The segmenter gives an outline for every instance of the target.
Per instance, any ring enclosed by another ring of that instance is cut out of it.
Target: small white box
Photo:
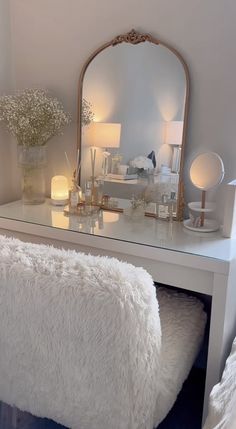
[[[234,181],[228,183],[227,186],[226,192],[225,207],[224,215],[223,228],[223,236],[228,238],[232,238],[236,236],[236,180],[232,180]]]

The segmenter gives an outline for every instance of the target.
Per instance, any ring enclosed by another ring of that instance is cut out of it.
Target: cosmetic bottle
[[[75,211],[76,211],[78,205],[81,200],[82,192],[80,186],[76,184],[75,180],[72,180],[72,186],[70,190],[69,191],[69,204],[70,210]]]
[[[92,183],[91,181],[87,181],[85,187],[85,204],[87,205],[91,205],[92,203]]]

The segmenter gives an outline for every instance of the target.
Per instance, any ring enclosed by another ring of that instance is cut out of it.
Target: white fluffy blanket
[[[160,316],[162,332],[162,344],[160,362],[160,368],[161,372],[159,382],[160,391],[158,397],[155,414],[155,427],[164,419],[174,404],[185,380],[187,378],[199,351],[203,338],[206,321],[206,315],[203,310],[203,303],[194,297],[178,292],[172,292],[164,288],[160,288],[157,292],[160,310]]]
[[[193,363],[203,336],[205,317],[201,304],[196,299],[180,294],[172,294],[161,290],[157,293],[161,308],[162,344],[159,311],[152,279],[144,270],[111,258],[89,256],[73,251],[58,250],[51,247],[23,243],[17,240],[0,237],[0,400],[36,415],[50,418],[73,429],[151,429],[164,418],[170,409]]]
[[[89,256],[73,251],[64,251],[41,245],[26,244],[19,241],[0,237],[0,399],[38,416],[49,417],[69,427],[79,429],[144,429],[153,427],[154,412],[158,393],[161,334],[157,300],[151,277],[141,268],[137,268],[110,258]]]
[[[214,386],[210,396],[209,413],[207,420],[205,424],[204,429],[236,429],[236,338],[233,343],[232,348],[230,355],[227,360],[224,372],[222,378],[221,382]]]

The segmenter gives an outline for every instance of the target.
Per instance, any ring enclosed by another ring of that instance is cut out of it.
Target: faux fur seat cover
[[[201,304],[196,300],[183,296],[177,299],[175,294],[170,294],[160,290],[158,297],[162,306],[163,320],[162,325],[163,337],[161,346],[161,328],[155,289],[151,278],[144,270],[111,258],[89,256],[73,251],[58,250],[51,247],[24,243],[17,240],[0,237],[0,400],[36,415],[50,418],[68,427],[79,429],[152,429],[154,425],[162,420],[171,407],[193,362],[203,335],[205,319]]]
[[[156,406],[155,419],[155,426],[157,426],[166,416],[174,404],[185,380],[189,373],[197,356],[202,342],[206,323],[206,314],[203,310],[203,305],[199,300],[192,296],[177,292],[171,292],[164,288],[159,288],[157,294],[159,303],[162,334],[162,343],[160,363],[161,375],[160,373],[159,386],[160,390]]]

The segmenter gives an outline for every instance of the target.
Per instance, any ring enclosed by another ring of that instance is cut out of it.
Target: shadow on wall
[[[20,171],[17,165],[16,155],[17,151],[16,144],[7,133],[0,129],[0,202],[1,204],[9,202],[20,197]]]

